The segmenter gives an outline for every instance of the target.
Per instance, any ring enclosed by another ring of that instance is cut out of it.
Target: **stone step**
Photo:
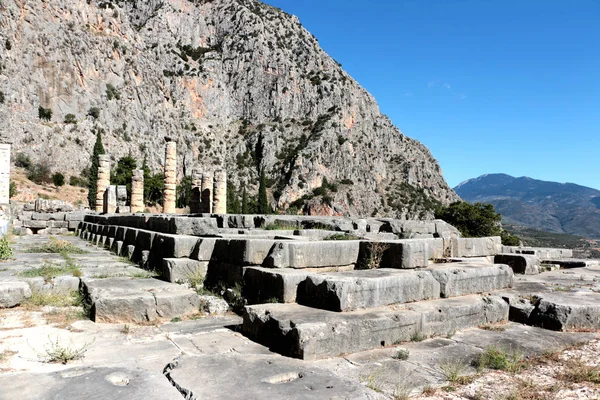
[[[579,259],[568,258],[564,259],[545,259],[541,262],[544,264],[551,264],[560,265],[560,267],[565,269],[574,268],[593,267],[600,266],[600,260],[594,259]]]
[[[296,302],[298,285],[302,282],[309,276],[310,272],[301,269],[281,268],[247,267],[244,273],[244,278],[243,295],[247,300],[249,304],[258,304],[276,301],[282,303],[292,303]]]
[[[295,304],[267,304],[245,307],[242,330],[245,335],[283,355],[308,360],[312,360],[338,356],[343,354],[378,348],[417,338],[451,334],[458,330],[508,320],[509,305],[501,297],[472,295],[458,298],[431,300],[414,303],[341,313],[317,309]]]
[[[188,282],[193,283],[199,283],[203,282],[207,272],[209,261],[201,261],[185,258],[164,258],[162,261],[162,267],[160,274],[162,278],[169,282],[180,283]]]
[[[443,264],[435,264],[424,270],[431,272],[436,280],[440,283],[440,295],[444,298],[460,296],[477,293],[483,293],[512,287],[514,280],[514,274],[512,270],[508,265],[500,264],[455,263],[447,263]]]
[[[501,264],[506,264],[510,266],[515,274],[535,275],[540,273],[540,261],[539,257],[535,255],[515,254],[499,254],[494,257],[494,262]]]
[[[198,313],[200,304],[197,293],[180,285],[166,282],[155,279],[137,279],[118,277],[119,278],[95,279],[82,279],[81,289],[86,303],[90,306],[90,318],[96,322],[119,323],[129,322],[134,323],[146,323],[161,320],[169,320],[175,317],[181,317]]]
[[[334,311],[349,311],[359,309],[378,307],[398,303],[405,303],[440,298],[440,284],[429,271],[417,270],[385,269],[374,269],[372,270],[358,270],[328,274],[311,274],[299,285],[297,302],[307,306]]]

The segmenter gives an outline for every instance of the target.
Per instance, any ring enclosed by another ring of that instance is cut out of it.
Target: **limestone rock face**
[[[446,203],[459,199],[444,181],[439,165],[425,146],[401,133],[379,109],[374,99],[321,49],[316,39],[300,25],[298,18],[255,0],[112,0],[57,0],[50,2],[26,2],[4,1],[0,7],[0,99],[0,141],[11,142],[14,153],[24,152],[37,161],[48,161],[54,170],[76,176],[88,165],[97,130],[102,130],[105,149],[114,162],[129,152],[141,162],[145,155],[153,172],[164,171],[164,136],[177,142],[178,157],[177,181],[195,170],[209,173],[226,169],[229,182],[240,191],[245,185],[250,195],[257,194],[260,170],[265,171],[273,204],[283,209],[293,205],[319,214],[429,217],[430,198]],[[338,189],[310,200],[313,190],[322,186],[324,178]],[[40,120],[38,106],[53,111],[50,120]],[[320,201],[324,207],[299,201],[304,196],[305,201]]]

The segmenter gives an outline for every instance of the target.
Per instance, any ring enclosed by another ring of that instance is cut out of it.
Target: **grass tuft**
[[[502,349],[495,346],[488,346],[475,363],[480,370],[485,368],[497,370],[502,370],[513,373],[518,372],[524,367],[523,358],[523,354],[518,351],[509,349]]]
[[[86,351],[91,343],[87,343],[81,347],[77,347],[71,342],[67,345],[60,344],[58,336],[55,341],[50,340],[50,343],[44,350],[46,361],[50,363],[59,363],[66,364],[71,361],[77,360],[83,358]]]

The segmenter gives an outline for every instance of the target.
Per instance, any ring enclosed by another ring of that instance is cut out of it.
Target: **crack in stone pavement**
[[[163,370],[163,374],[174,388],[178,390],[185,400],[197,400],[197,398],[191,390],[186,389],[182,387],[173,379],[171,375],[171,371],[176,368],[179,364],[179,357],[176,357],[171,363],[167,364]]]

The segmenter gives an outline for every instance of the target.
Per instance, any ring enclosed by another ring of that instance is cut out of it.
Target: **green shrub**
[[[49,165],[45,162],[41,162],[32,165],[29,169],[29,174],[28,172],[27,178],[37,184],[49,183],[53,181]]]
[[[111,84],[107,84],[106,87],[106,93],[108,100],[110,100],[115,99],[120,100],[120,94],[116,88]]]
[[[11,181],[9,185],[9,198],[13,198],[17,194],[16,183],[12,181]]]
[[[13,251],[9,244],[8,240],[6,237],[2,237],[1,239],[0,237],[0,260],[6,260],[11,258],[13,254]]]
[[[29,156],[28,156],[23,153],[17,153],[15,157],[14,164],[17,167],[28,169],[32,166],[32,162]]]
[[[355,183],[352,180],[348,179],[343,179],[341,182],[341,184],[348,185],[352,185]]]
[[[88,187],[88,181],[86,177],[80,176],[70,176],[69,181],[69,185],[74,186],[76,186],[86,188]]]
[[[69,124],[77,124],[77,120],[75,115],[70,113],[68,114],[66,114],[64,119],[64,123]]]
[[[478,237],[501,236],[503,245],[519,245],[519,238],[505,231],[501,225],[501,215],[496,212],[492,204],[478,203],[471,204],[463,201],[459,201],[453,203],[446,207],[441,207],[436,210],[435,217],[443,220],[456,227],[464,237]]]
[[[0,104],[4,104],[5,100],[5,96],[4,92],[0,91]]]
[[[52,174],[52,181],[55,186],[59,187],[64,186],[65,182],[65,178],[63,174],[59,172]]]
[[[50,108],[45,108],[41,106],[39,106],[38,109],[38,116],[40,120],[50,121],[52,117],[53,112],[52,111]]]
[[[99,107],[91,107],[88,111],[87,115],[90,116],[95,119],[98,119],[100,115],[100,111],[101,111]]]

